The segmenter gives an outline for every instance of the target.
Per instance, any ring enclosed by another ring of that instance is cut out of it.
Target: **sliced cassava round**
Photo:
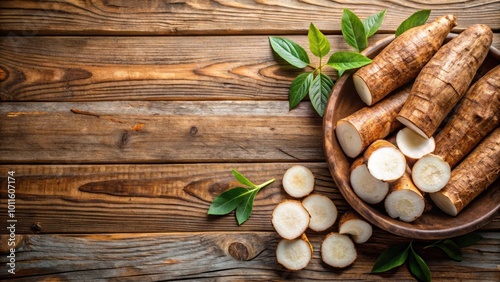
[[[372,107],[365,107],[350,115],[339,120],[336,124],[336,136],[342,149],[346,155],[352,158],[357,156],[373,142],[378,139],[384,138],[403,125],[395,119],[408,96],[410,90],[410,86],[408,86],[387,97]]]
[[[425,138],[420,135],[414,131],[407,127],[403,127],[396,135],[396,142],[397,146],[400,150],[406,157],[408,163],[415,163],[419,159],[428,154],[434,152],[435,148],[435,141],[434,137],[429,138]]]
[[[387,194],[389,190],[389,183],[378,179],[374,177],[370,173],[367,168],[366,164],[363,157],[360,157],[355,160],[351,166],[350,177],[350,183],[353,190],[356,195],[365,202],[369,204],[375,204],[380,203],[384,199]]]
[[[487,134],[500,124],[500,64],[487,73],[471,86],[459,103],[448,121],[442,129],[436,136],[436,149],[434,154],[441,156],[453,169]]]
[[[376,56],[374,58],[372,63],[361,68],[353,74],[353,81],[357,92],[361,99],[368,105],[372,105],[396,89],[404,85],[414,79],[425,65],[432,57],[440,47],[451,30],[456,24],[456,17],[452,15],[447,15],[438,18],[432,22],[408,30],[396,38]]]
[[[310,216],[308,212],[299,200],[285,200],[278,204],[273,211],[272,216],[272,224],[277,233],[283,238],[291,240],[299,237],[305,232],[309,225],[310,220]]]
[[[314,176],[312,172],[306,167],[301,165],[294,165],[287,170],[284,174],[282,181],[283,187],[287,194],[295,198],[301,198],[308,195],[313,191],[315,182]]]
[[[472,80],[487,54],[492,43],[493,33],[488,26],[481,24],[476,24],[467,28],[457,36],[441,47],[420,72],[415,80],[410,93],[397,118],[400,122],[426,138],[430,138],[436,131],[444,119],[466,92]]]
[[[442,157],[432,154],[428,154],[416,161],[412,168],[411,174],[413,182],[418,189],[424,192],[431,193],[437,192],[443,188],[448,182],[450,178],[451,173],[451,169],[449,165]]]
[[[349,266],[356,260],[357,256],[357,252],[355,246],[353,242],[348,235],[341,234],[334,232],[327,234],[321,245],[321,255],[323,262],[333,267],[339,268],[343,268]]]
[[[332,227],[336,220],[338,214],[336,206],[331,199],[323,195],[317,194],[310,194],[301,201],[303,205],[310,215],[309,229],[320,232]]]
[[[373,232],[372,227],[368,222],[357,213],[353,211],[346,211],[342,216],[339,221],[339,234],[347,234],[351,237],[354,242],[359,244],[364,243],[371,237]]]
[[[422,215],[426,206],[424,195],[415,186],[412,182],[411,176],[407,172],[399,179],[391,184],[391,189],[384,202],[384,206],[387,213],[390,217],[406,222],[412,222]]]
[[[311,260],[313,255],[313,249],[305,234],[299,238],[291,240],[287,239],[283,239],[278,243],[276,251],[276,257],[278,262],[286,268],[290,270],[295,271],[305,268]]]
[[[450,215],[455,216],[461,211],[475,198],[497,179],[500,175],[500,128],[497,128],[480,143],[462,162],[453,169],[449,183],[443,189],[438,192],[430,194],[430,198],[441,210]]]
[[[405,157],[397,147],[391,143],[383,139],[378,139],[371,144],[364,152],[364,156],[368,171],[377,179],[384,181],[393,181],[401,177],[406,169],[406,161]]]

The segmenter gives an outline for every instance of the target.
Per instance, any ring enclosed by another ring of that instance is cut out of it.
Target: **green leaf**
[[[364,28],[366,37],[368,38],[377,32],[381,26],[385,16],[386,10],[384,10],[376,14],[374,14],[362,21]]]
[[[309,92],[309,97],[312,104],[317,113],[322,117],[324,113],[328,99],[331,93],[333,86],[333,81],[326,75],[320,72],[312,82]]]
[[[385,250],[381,254],[377,259],[370,273],[381,273],[402,265],[407,259],[410,247],[410,244],[402,243],[390,246]]]
[[[327,63],[331,67],[338,70],[347,70],[361,67],[368,64],[372,62],[372,60],[365,56],[361,54],[356,52],[352,52],[340,51],[341,52],[336,52],[331,55]]]
[[[254,184],[244,176],[236,170],[232,169],[232,173],[235,178],[242,184],[253,188],[258,187]]]
[[[247,195],[244,199],[236,208],[236,218],[238,222],[239,225],[243,224],[250,216],[252,212],[253,208],[253,204],[255,197],[259,190],[255,190],[255,191]]]
[[[402,22],[396,30],[395,35],[396,37],[400,35],[404,32],[414,27],[425,24],[430,16],[431,10],[420,10],[411,15],[411,16]]]
[[[367,37],[365,31],[365,27],[361,21],[354,13],[347,9],[344,9],[341,20],[341,30],[344,38],[347,44],[348,44],[354,48],[359,52],[365,49],[367,45]]]
[[[208,213],[210,215],[224,215],[229,213],[235,209],[244,199],[251,190],[246,188],[240,187],[236,187],[222,193],[214,199],[212,203],[209,208]]]
[[[483,237],[479,234],[475,232],[473,232],[464,235],[452,238],[451,239],[452,241],[456,243],[459,248],[463,248],[468,247],[475,244],[480,241]]]
[[[423,259],[411,248],[411,251],[408,258],[408,262],[411,274],[412,273],[418,279],[422,281],[431,281],[431,275],[429,267],[427,265]]]
[[[311,51],[315,56],[320,57],[320,58],[325,56],[329,53],[330,49],[330,44],[329,42],[323,33],[312,23],[310,23],[308,34],[309,46]]]
[[[297,76],[292,82],[290,87],[289,98],[289,108],[290,110],[296,107],[305,97],[309,93],[309,89],[314,77],[313,72],[309,73],[303,73]]]
[[[282,58],[293,66],[299,68],[303,68],[309,65],[310,61],[307,52],[301,46],[294,42],[288,39],[279,37],[269,37],[270,43],[273,50]]]
[[[442,240],[438,241],[431,245],[424,247],[426,248],[435,247],[439,248],[445,252],[450,258],[456,261],[462,261],[463,257],[459,247],[456,243],[449,239],[444,239],[446,240]]]

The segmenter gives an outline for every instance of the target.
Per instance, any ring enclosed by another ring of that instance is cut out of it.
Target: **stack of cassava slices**
[[[305,233],[307,229],[317,232],[328,231],[335,224],[338,214],[336,206],[331,199],[314,191],[315,181],[314,175],[307,167],[300,165],[294,165],[287,170],[283,176],[282,184],[285,191],[293,199],[285,199],[274,208],[272,215],[272,224],[281,239],[276,248],[276,257],[278,262],[289,270],[295,271],[305,268],[313,257],[314,250]],[[321,257],[324,262],[332,267],[341,268],[352,264],[357,259],[357,253],[355,245],[364,243],[372,236],[372,226],[354,211],[347,211],[340,218],[337,231],[331,231],[324,238],[321,244]]]
[[[426,209],[427,195],[438,208],[450,215],[455,216],[469,203],[496,180],[500,172],[500,66],[495,67],[473,83],[474,77],[487,55],[494,35],[488,26],[480,24],[472,25],[445,44],[445,39],[456,24],[456,16],[446,15],[426,24],[409,30],[397,37],[373,59],[371,64],[361,68],[352,75],[356,91],[367,106],[337,122],[335,132],[341,148],[347,156],[354,159],[350,173],[351,187],[360,199],[370,204],[383,204],[388,215],[409,223],[420,217]]]

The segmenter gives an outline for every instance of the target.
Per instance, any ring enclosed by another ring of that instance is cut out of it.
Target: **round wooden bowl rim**
[[[388,232],[405,237],[419,239],[431,240],[449,238],[465,234],[481,228],[496,217],[500,208],[500,202],[486,213],[478,214],[474,220],[467,222],[463,222],[458,225],[450,227],[439,227],[428,229],[423,229],[405,222],[391,218],[374,207],[362,201],[353,191],[350,186],[348,179],[341,175],[342,172],[349,171],[350,167],[351,159],[347,158],[338,144],[335,134],[335,126],[333,120],[333,112],[339,99],[340,90],[351,76],[353,71],[345,73],[335,84],[325,110],[323,121],[323,128],[324,138],[323,143],[328,167],[336,185],[347,202],[363,217],[372,224]],[[392,35],[378,41],[364,50],[363,53],[369,57],[389,44],[395,37]],[[494,47],[490,47],[489,53],[495,60],[500,60],[500,51]],[[447,40],[448,40],[458,35],[449,33]],[[457,218],[449,216],[449,220],[453,220]],[[500,189],[495,189],[487,189],[494,191]],[[497,191],[497,199],[500,192]],[[498,186],[496,181],[494,185]],[[333,154],[336,150],[337,154]]]

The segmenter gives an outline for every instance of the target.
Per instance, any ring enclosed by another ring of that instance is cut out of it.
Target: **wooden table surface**
[[[0,200],[1,258],[0,279],[17,279],[30,281],[105,280],[154,281],[159,280],[229,281],[270,280],[414,280],[406,266],[381,274],[369,274],[378,254],[392,244],[411,241],[374,227],[373,237],[365,244],[357,246],[358,260],[347,269],[334,269],[321,262],[319,246],[325,233],[307,233],[315,249],[313,259],[305,270],[288,272],[276,262],[275,249],[279,239],[270,222],[271,210],[286,197],[281,186],[282,174],[292,165],[301,164],[310,168],[316,176],[316,191],[332,198],[340,213],[351,209],[337,189],[326,165],[322,141],[322,120],[306,100],[290,112],[288,108],[288,92],[291,81],[299,72],[283,64],[271,51],[268,36],[283,36],[307,47],[307,30],[311,21],[326,34],[334,50],[350,50],[340,35],[340,20],[343,8],[349,8],[362,19],[387,8],[386,18],[380,30],[369,43],[393,34],[399,23],[418,9],[432,9],[431,18],[450,13],[457,15],[459,24],[452,32],[457,32],[474,23],[488,24],[495,33],[492,46],[500,48],[500,2],[487,0],[473,1],[441,1],[439,5],[424,1],[229,1],[166,1],[81,0],[35,1],[0,1]],[[500,281],[500,220],[499,216],[478,231],[484,238],[478,243],[463,250],[463,262],[450,261],[440,250],[428,249],[420,253],[429,265],[434,280],[465,280]],[[258,184],[274,177],[277,181],[257,194],[253,214],[247,222],[238,227],[233,214],[221,217],[207,216],[208,207],[215,196],[236,184],[230,169],[236,169]],[[8,188],[15,188],[14,218],[8,218]],[[15,274],[8,273],[11,249],[14,242]]]

